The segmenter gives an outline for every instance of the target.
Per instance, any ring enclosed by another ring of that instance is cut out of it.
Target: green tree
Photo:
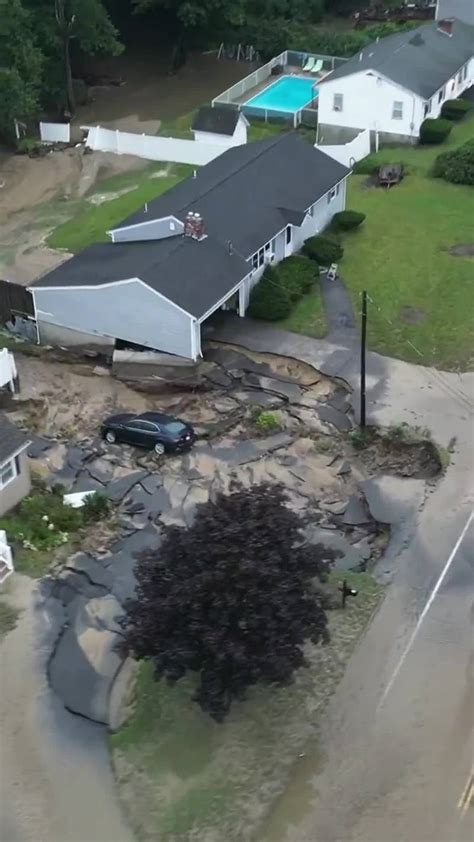
[[[39,100],[42,80],[43,58],[41,51],[36,46],[33,35],[35,21],[19,0],[9,0],[2,8],[0,20],[0,136],[8,143],[15,142],[15,120],[27,124],[35,117],[39,107]]]
[[[325,643],[329,637],[323,599],[313,580],[325,580],[336,552],[319,545],[309,545],[304,540],[305,519],[289,508],[286,494],[280,485],[263,484],[249,489],[240,489],[199,506],[191,528],[164,526],[162,543],[158,552],[149,551],[141,555],[135,570],[137,582],[136,598],[128,602],[123,622],[126,647],[135,658],[149,660],[154,664],[155,678],[174,683],[190,671],[196,676],[198,685],[193,699],[217,721],[223,721],[234,700],[244,699],[247,688],[256,684],[285,685],[291,683],[295,670],[306,665],[303,648],[308,639],[314,644]]]
[[[46,69],[43,90],[46,95],[51,95],[63,105],[71,115],[75,110],[75,100],[72,81],[71,56],[71,43],[76,43],[81,50],[87,54],[106,53],[114,55],[119,54],[123,48],[118,39],[118,34],[101,0],[23,0],[29,9],[36,28],[38,42],[44,54]]]

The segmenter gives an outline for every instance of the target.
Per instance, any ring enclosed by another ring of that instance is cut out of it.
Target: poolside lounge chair
[[[316,73],[320,73],[323,67],[323,59],[319,59],[315,61],[314,65],[311,69],[310,72],[315,74]]]
[[[313,70],[315,63],[316,59],[313,57],[309,57],[306,62],[306,63],[303,67],[303,71],[308,72],[313,72]]]

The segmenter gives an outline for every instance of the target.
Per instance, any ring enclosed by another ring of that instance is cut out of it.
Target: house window
[[[343,94],[337,93],[336,92],[333,96],[333,110],[341,112],[343,109]]]
[[[440,90],[438,94],[438,103],[441,103],[444,98],[444,88]]]
[[[15,456],[15,467],[16,473],[18,476],[21,472],[20,458],[17,454],[17,456]]]
[[[394,101],[393,105],[392,114],[392,119],[396,119],[400,120],[403,119],[403,102],[399,101]]]
[[[337,192],[336,188],[333,188],[327,195],[327,203],[330,204],[335,198],[337,194]]]
[[[270,243],[268,243],[252,256],[252,264],[254,271],[264,265],[265,259],[265,255],[270,249]]]
[[[258,267],[258,253],[257,253],[252,256],[252,262],[253,268],[255,271]]]
[[[336,189],[336,195],[339,195],[340,189],[340,184],[337,184]]]
[[[286,243],[287,245],[291,243],[292,237],[292,228],[290,224],[286,229]]]
[[[264,248],[265,253],[269,252],[270,250],[270,242],[266,244]]]
[[[15,465],[14,460],[11,460],[0,467],[0,488],[2,488],[8,484],[16,476]]]
[[[462,76],[463,80],[465,80],[467,76],[467,63],[463,68],[462,72]]]
[[[458,74],[457,79],[458,84],[461,84],[463,76],[462,77],[462,72],[461,70]]]
[[[426,117],[431,111],[431,100],[428,101],[424,103],[424,117]]]

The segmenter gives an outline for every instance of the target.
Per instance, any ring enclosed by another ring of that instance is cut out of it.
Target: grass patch
[[[106,193],[121,190],[132,184],[136,186],[124,194],[95,206],[84,200],[78,215],[57,227],[48,238],[47,243],[51,248],[64,249],[76,254],[93,243],[109,241],[106,232],[123,221],[126,217],[140,209],[143,205],[170,189],[192,171],[192,167],[185,165],[155,165],[137,173],[116,176],[100,184],[100,192]],[[166,167],[168,171],[167,176],[153,177]]]
[[[41,577],[48,569],[52,562],[68,556],[82,535],[84,527],[91,523],[107,516],[110,506],[106,496],[96,492],[82,508],[73,508],[64,503],[62,491],[49,491],[40,489],[23,500],[15,510],[0,519],[0,530],[5,530],[13,551],[16,570],[34,578]]]
[[[290,331],[303,334],[317,338],[323,338],[327,332],[327,323],[321,297],[320,288],[317,282],[311,292],[304,296],[297,302],[293,306],[291,314],[286,318],[277,322],[277,326]]]
[[[453,244],[473,243],[474,191],[468,186],[450,184],[429,176],[433,163],[439,152],[458,146],[474,136],[474,114],[454,126],[449,139],[441,145],[411,147],[385,148],[371,159],[378,165],[403,159],[409,173],[401,183],[389,191],[366,186],[367,176],[355,175],[350,177],[347,206],[367,214],[361,229],[343,235],[342,240],[345,252],[340,267],[341,274],[350,289],[356,313],[360,308],[360,294],[365,288],[374,303],[369,303],[368,335],[370,347],[374,350],[413,362],[448,369],[471,368],[473,364],[474,307],[468,305],[472,300],[474,264],[471,258],[451,255],[448,250]],[[301,301],[284,326],[293,331],[313,336],[322,336],[320,317],[320,300]]]
[[[19,615],[19,611],[3,600],[0,600],[0,639],[7,635],[11,631],[15,628]]]
[[[330,611],[331,643],[326,647],[306,647],[310,667],[297,672],[293,686],[282,688],[252,688],[246,701],[234,705],[223,725],[217,724],[190,700],[194,681],[188,677],[171,687],[164,682],[155,683],[150,663],[141,664],[138,671],[134,712],[128,724],[111,739],[116,772],[121,788],[121,795],[139,839],[158,839],[169,842],[192,839],[201,842],[209,838],[237,840],[250,837],[286,784],[294,762],[313,736],[318,717],[339,682],[350,654],[381,598],[381,589],[369,574],[348,574],[349,585],[358,589],[359,597],[349,601],[345,611]],[[332,584],[339,583],[341,574],[332,573]]]

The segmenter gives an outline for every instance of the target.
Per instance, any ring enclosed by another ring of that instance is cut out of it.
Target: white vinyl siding
[[[46,342],[50,333],[58,336],[58,330],[49,331],[49,326],[56,326],[91,335],[91,344],[95,336],[123,340],[168,353],[193,359],[192,317],[136,279],[97,287],[35,288],[34,293],[39,325],[40,337]]]

